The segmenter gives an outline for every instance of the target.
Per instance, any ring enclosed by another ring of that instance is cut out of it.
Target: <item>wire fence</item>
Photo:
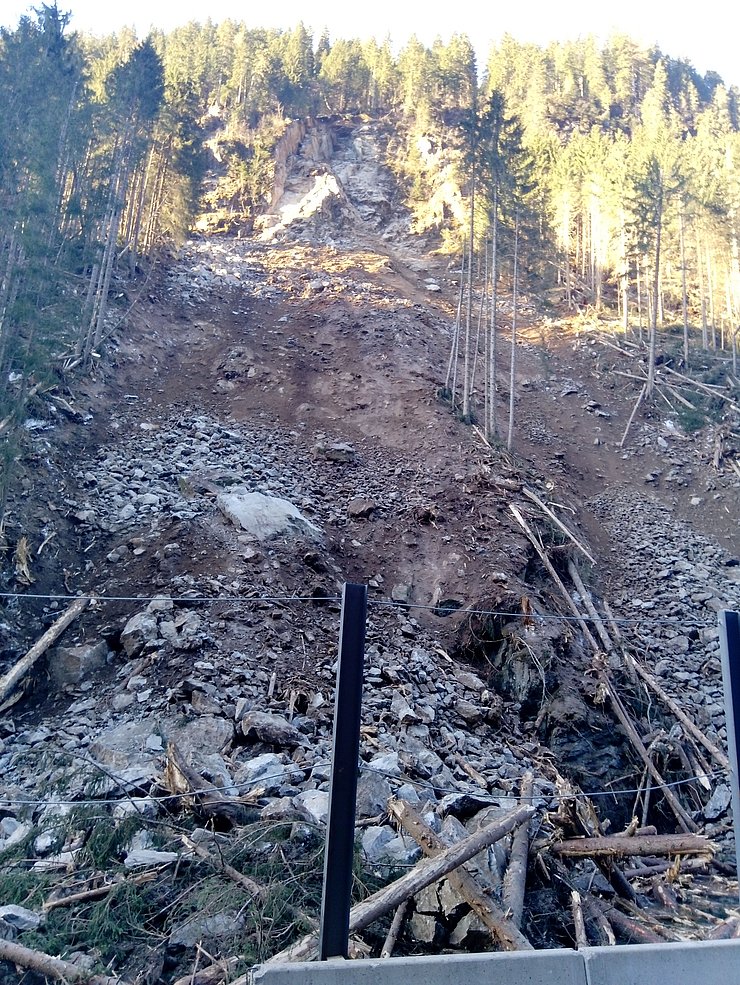
[[[150,595],[56,594],[0,592],[0,599],[19,601],[31,600],[53,602],[73,602],[86,599],[92,603],[125,603],[148,604],[155,602],[172,602],[180,605],[199,604],[283,605],[300,604],[342,604],[341,596],[263,595],[238,594],[206,595],[189,594],[176,596],[164,594]],[[392,609],[403,611],[427,611],[442,617],[456,615],[558,622],[572,624],[591,620],[588,614],[577,616],[549,611],[496,609],[470,606],[446,606],[442,604],[427,604],[383,598],[368,598],[368,607]],[[667,626],[690,629],[705,625],[709,617],[652,617],[648,616],[616,617],[608,621],[618,626]]]

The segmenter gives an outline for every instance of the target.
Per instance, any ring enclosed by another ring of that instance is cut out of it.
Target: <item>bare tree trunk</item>
[[[4,369],[4,360],[7,344],[6,317],[13,297],[16,278],[16,270],[20,260],[22,248],[17,241],[17,224],[15,224],[7,242],[7,258],[0,287],[0,369]]]
[[[511,451],[513,444],[514,414],[515,404],[516,356],[517,326],[518,262],[519,213],[517,208],[515,218],[513,267],[512,321],[511,336],[510,383],[508,432],[507,443],[507,449]]]
[[[45,977],[72,983],[87,982],[91,985],[127,985],[122,979],[92,973],[73,963],[29,948],[18,943],[0,939],[0,960],[11,962],[21,967],[30,969]]]
[[[704,272],[702,260],[702,254],[699,230],[696,228],[696,253],[697,269],[699,280],[699,287],[701,302],[702,347],[706,350],[708,347],[708,330],[707,317],[706,296],[704,280]]]
[[[497,380],[497,339],[498,329],[497,314],[498,292],[498,204],[497,189],[494,189],[493,204],[493,215],[491,259],[491,307],[490,324],[491,346],[490,371],[491,392],[490,399],[489,437],[495,437],[497,433],[496,398]]]
[[[684,363],[687,368],[689,365],[689,337],[687,283],[686,266],[685,231],[685,223],[683,209],[680,209],[679,216],[680,248],[682,279],[682,310],[683,330],[684,352]]]
[[[97,312],[92,343],[95,350],[100,344],[107,310],[108,296],[114,265],[118,236],[124,203],[127,178],[127,174],[122,162],[121,169],[116,182],[116,189],[112,215],[101,268],[101,277],[102,281],[97,302]]]
[[[459,341],[461,324],[465,271],[465,245],[463,241],[460,274],[460,285],[458,295],[458,302],[452,342],[446,377],[445,388],[450,394],[451,407],[454,413],[457,382],[457,368],[459,352]]]
[[[147,192],[150,191],[152,182],[151,175],[154,168],[155,148],[153,144],[140,182],[139,192],[136,202],[133,225],[130,235],[129,268],[129,276],[131,280],[135,277],[139,243]]]
[[[523,913],[529,850],[529,826],[526,822],[518,828],[514,836],[508,866],[504,877],[503,890],[503,899],[505,908],[511,915],[511,921],[517,928],[521,927]],[[521,796],[523,805],[532,801],[533,786],[533,774],[528,770],[524,775],[521,782]]]
[[[716,328],[715,311],[714,288],[714,282],[711,251],[707,242],[705,256],[707,272],[707,285],[709,305],[709,326],[711,330],[711,348],[716,351]]]
[[[654,392],[656,363],[658,303],[660,284],[661,241],[664,202],[663,193],[663,187],[661,182],[656,208],[655,228],[655,252],[653,278],[653,307],[652,305],[649,343],[648,374],[646,397],[651,400]]]
[[[467,282],[467,292],[464,353],[464,372],[462,414],[463,421],[469,422],[471,414],[470,349],[470,342],[472,315],[473,285],[474,229],[474,220],[476,181],[476,171],[474,165],[472,175],[470,211],[469,246],[469,260]]]
[[[480,353],[481,334],[484,327],[484,318],[486,309],[486,305],[488,285],[488,253],[484,243],[483,256],[483,263],[484,267],[481,282],[480,298],[478,310],[475,345],[474,345],[472,369],[471,374],[471,402],[475,394],[477,370]],[[485,350],[484,352],[484,365],[485,363]],[[479,265],[481,259],[479,254]],[[484,330],[484,339],[486,334]]]
[[[736,321],[736,313],[733,301],[732,282],[732,267],[730,261],[728,264],[726,282],[726,304],[728,328],[731,338],[733,331],[733,327]],[[724,351],[725,345],[725,332],[723,323],[722,340],[722,348]]]
[[[4,700],[17,684],[32,668],[38,660],[59,637],[74,620],[88,607],[90,599],[86,598],[81,598],[73,602],[21,659],[14,664],[0,679],[0,703]]]
[[[352,907],[350,912],[349,933],[363,930],[379,917],[395,908],[402,902],[456,869],[488,846],[500,840],[521,824],[529,820],[535,812],[531,806],[517,808],[502,819],[487,826],[459,842],[446,848],[433,858],[426,858],[420,862],[404,876]],[[292,946],[274,955],[265,963],[270,964],[309,960],[314,956],[318,943],[318,935],[312,934]],[[236,979],[232,985],[241,985],[247,979]]]
[[[626,233],[623,220],[621,234],[621,238],[623,262],[622,289],[622,309],[623,329],[625,334],[629,331],[629,259],[627,251]]]
[[[169,146],[161,150],[157,166],[157,172],[154,185],[154,189],[150,199],[144,236],[142,244],[142,249],[145,254],[149,253],[154,245],[157,228],[157,224],[164,196],[164,190],[168,173],[169,160],[168,156]]]

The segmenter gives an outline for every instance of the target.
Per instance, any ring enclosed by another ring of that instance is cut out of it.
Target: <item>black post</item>
[[[339,655],[337,675],[332,763],[328,822],[326,838],[319,949],[320,961],[332,957],[348,957],[349,920],[353,867],[355,822],[367,599],[367,586],[347,583],[343,589]]]
[[[731,784],[733,819],[735,838],[736,858],[740,874],[740,778],[738,754],[738,737],[740,733],[740,614],[736,611],[724,610],[719,613],[720,640],[725,700],[727,742],[731,768]]]

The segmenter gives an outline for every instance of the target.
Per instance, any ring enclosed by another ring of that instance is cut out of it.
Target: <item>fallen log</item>
[[[589,908],[600,912],[608,921],[610,925],[618,930],[632,942],[660,944],[665,943],[666,937],[661,935],[639,923],[635,920],[627,916],[613,906],[591,896],[588,900]]]
[[[573,918],[574,928],[574,934],[577,948],[580,949],[590,946],[586,932],[585,921],[580,893],[576,890],[571,890],[571,910]]]
[[[705,939],[710,940],[737,939],[740,935],[740,917],[734,916],[717,925],[707,934]]]
[[[525,486],[521,490],[523,494],[540,508],[558,527],[565,535],[581,552],[589,561],[592,565],[596,566],[596,561],[586,548],[548,506],[530,489]]]
[[[628,879],[647,878],[657,874],[665,873],[674,869],[677,864],[674,859],[657,862],[643,864],[624,869],[624,874]],[[712,864],[712,859],[707,857],[687,858],[680,856],[680,872],[704,871]]]
[[[122,886],[135,886],[142,885],[155,880],[160,876],[161,869],[145,872],[137,876],[126,878],[121,878],[94,888],[65,895],[51,895],[42,905],[42,909],[45,913],[62,907],[71,906],[77,903],[99,899],[113,892]]]
[[[657,875],[653,877],[651,884],[651,891],[654,899],[666,909],[675,910],[678,905],[678,900],[674,891],[667,882]]]
[[[609,697],[611,705],[625,733],[645,765],[656,784],[660,787],[664,797],[674,814],[681,828],[686,832],[698,832],[698,826],[682,806],[655,766],[647,751],[643,742],[629,717],[619,696],[605,673],[602,673],[600,680]]]
[[[588,919],[591,932],[594,943],[598,946],[616,946],[616,938],[612,927],[607,918],[601,910],[593,904],[591,898],[587,896],[585,900],[581,900],[582,906]]]
[[[529,850],[529,825],[525,823],[518,828],[514,837],[509,860],[503,882],[503,900],[506,910],[511,913],[511,922],[517,927],[521,927],[523,911]],[[523,802],[531,801],[533,789],[533,776],[532,772],[526,772],[522,779],[520,796]]]
[[[396,907],[402,902],[456,869],[483,849],[498,841],[527,820],[535,813],[533,807],[519,807],[499,822],[488,825],[469,837],[445,849],[433,858],[426,858],[407,874],[353,907],[350,912],[349,933],[362,930],[378,918]],[[299,942],[271,957],[266,964],[311,960],[316,956],[319,935],[312,933]],[[244,985],[238,978],[234,985]]]
[[[660,372],[665,371],[676,377],[692,387],[697,389],[713,397],[718,397],[729,404],[733,410],[740,410],[740,408],[734,401],[732,397],[723,392],[724,388],[716,385],[709,385],[682,374],[668,366],[663,365]]]
[[[600,639],[607,653],[614,649],[614,643],[609,635],[599,614],[598,613],[582,580],[579,573],[572,560],[568,560],[568,570],[570,577],[579,593],[591,619],[595,626]]]
[[[409,900],[404,900],[397,909],[385,940],[380,956],[383,960],[391,957],[407,911]]]
[[[606,835],[563,840],[552,845],[552,851],[561,856],[576,857],[611,856],[636,856],[643,857],[662,856],[712,854],[714,849],[709,839],[702,835],[690,834],[661,835],[611,836]]]
[[[201,859],[212,864],[229,879],[256,899],[261,899],[266,895],[267,889],[239,871],[219,857],[215,857],[200,845],[194,842],[187,835],[182,835],[181,839],[186,848]]]
[[[644,384],[637,399],[621,439],[618,446],[619,448],[623,448],[630,429],[640,405],[645,397],[647,392],[647,384]]]
[[[210,863],[234,883],[249,894],[254,900],[264,900],[269,893],[269,889],[239,871],[219,856],[214,856],[204,847],[198,844],[186,835],[182,835],[181,840],[187,849],[202,860]],[[289,904],[285,904],[286,911],[290,913],[296,918],[300,918],[304,923],[317,928],[317,923],[305,913],[299,913]]]
[[[590,632],[582,616],[551,562],[544,548],[515,504],[509,504],[509,510],[532,544],[554,582],[558,587],[566,603],[575,617],[585,638],[596,653],[600,650],[594,638]]]
[[[184,799],[188,800],[208,818],[221,818],[232,825],[243,819],[245,809],[260,792],[253,790],[248,796],[237,798],[225,796],[213,790],[212,785],[206,782],[185,760],[182,753],[174,742],[170,741],[167,746],[167,757],[163,780],[164,787],[175,795],[182,795]]]
[[[242,957],[233,957],[226,959],[219,959],[203,969],[188,972],[188,974],[176,980],[172,985],[219,985],[224,982],[241,961]]]
[[[508,919],[506,915],[481,889],[470,871],[461,867],[447,875],[447,880],[455,891],[462,897],[490,931],[494,938],[504,950],[526,950],[533,949],[531,943],[521,932],[515,921]],[[435,857],[445,850],[445,844],[434,832],[413,810],[406,802],[393,799],[389,803],[389,813],[418,843],[428,857]],[[517,834],[525,827],[524,823],[518,830]]]
[[[49,628],[21,659],[0,678],[0,702],[4,701],[9,693],[32,668],[38,660],[61,635],[76,618],[86,609],[90,602],[90,598],[80,598],[71,604],[67,609]]]
[[[625,659],[628,665],[641,679],[661,700],[673,713],[694,739],[702,745],[724,769],[729,769],[730,765],[728,757],[712,742],[706,736],[683,711],[678,704],[664,689],[652,674],[643,667],[631,656],[626,655]]]
[[[87,982],[91,985],[126,985],[121,978],[92,973],[73,963],[24,946],[7,940],[0,939],[0,961],[10,961],[21,967],[29,969],[49,978],[75,983],[80,982]]]

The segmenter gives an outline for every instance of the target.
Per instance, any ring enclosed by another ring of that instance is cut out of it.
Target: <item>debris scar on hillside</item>
[[[617,373],[633,365],[582,320],[547,318],[525,297],[518,355],[515,445],[509,453],[457,419],[442,396],[461,272],[412,232],[373,128],[344,126],[332,151],[316,137],[285,161],[284,188],[256,236],[193,237],[152,277],[94,377],[79,383],[74,399],[82,418],[29,432],[19,491],[9,501],[7,535],[16,545],[25,536],[29,552],[2,628],[3,657],[11,664],[68,603],[48,595],[95,596],[0,723],[0,757],[13,815],[39,860],[72,867],[74,888],[82,889],[73,838],[57,838],[45,800],[140,799],[166,829],[162,790],[219,845],[256,864],[275,825],[293,824],[282,866],[296,865],[325,817],[341,586],[346,580],[367,583],[370,591],[358,833],[368,871],[389,876],[388,865],[413,865],[420,851],[386,823],[390,793],[436,810],[444,838],[454,840],[489,822],[527,789],[543,826],[534,847],[554,881],[532,870],[521,930],[509,926],[501,880],[515,839],[476,863],[476,877],[504,910],[479,927],[445,882],[416,895],[410,945],[489,947],[491,922],[506,939],[546,946],[570,941],[558,888],[571,879],[610,898],[628,892],[611,862],[567,863],[549,848],[561,838],[613,835],[639,817],[630,837],[676,836],[683,810],[687,845],[707,855],[706,835],[726,866],[733,853],[726,774],[629,668],[636,659],[718,749],[726,739],[716,623],[720,608],[740,608],[737,476],[712,464],[716,433],[684,434],[657,404],[638,415],[622,444],[639,387]],[[121,841],[109,856],[157,866],[158,880],[174,859],[198,865],[168,835]],[[176,956],[217,935],[177,909],[175,877],[161,897],[175,907],[162,932]],[[615,687],[652,765],[668,782],[691,783],[674,813],[621,718]],[[675,874],[683,904],[670,931],[680,935],[707,860]],[[720,887],[705,875],[718,901],[703,921],[722,925],[737,891],[724,868]],[[219,899],[206,904],[229,924],[232,943],[242,926]],[[502,296],[502,347],[508,343],[508,296]],[[502,421],[510,394],[502,374],[498,394]],[[651,855],[649,878],[669,869]],[[29,816],[19,804],[39,799]]]

